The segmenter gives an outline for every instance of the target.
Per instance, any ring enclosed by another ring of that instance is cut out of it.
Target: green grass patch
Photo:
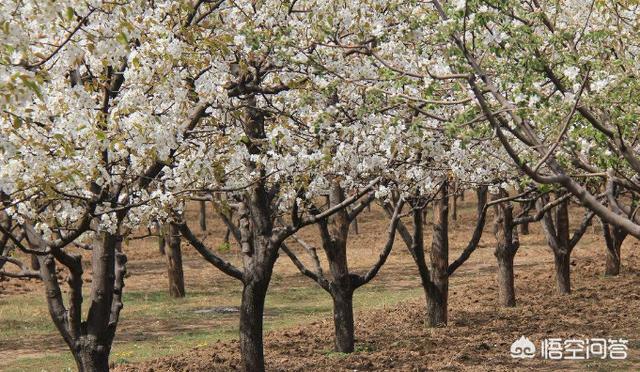
[[[204,347],[219,340],[229,340],[237,337],[238,312],[222,313],[205,310],[220,307],[236,307],[240,305],[241,286],[233,288],[221,288],[211,292],[203,291],[187,292],[187,298],[173,299],[163,290],[125,292],[124,306],[118,331],[111,355],[111,361],[117,364],[137,362],[169,355],[174,355],[193,348]],[[4,330],[0,335],[0,351],[19,350],[14,357],[0,362],[0,371],[58,371],[75,370],[75,363],[50,320],[44,296],[40,291],[0,300],[0,326]],[[276,279],[267,296],[264,327],[266,331],[285,328],[314,321],[332,315],[332,301],[330,295],[309,281],[301,282],[302,286],[286,288]],[[362,287],[354,294],[354,311],[391,305],[411,297],[421,296],[422,292],[419,288],[398,289],[376,284]],[[42,343],[28,340],[34,335],[41,339]]]

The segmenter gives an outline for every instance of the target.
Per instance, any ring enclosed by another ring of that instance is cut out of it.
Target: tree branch
[[[182,235],[207,261],[226,274],[243,282],[243,272],[228,262],[219,257],[206,247],[203,242],[196,238],[184,221],[176,226],[178,226]]]
[[[330,286],[328,281],[320,273],[309,270],[288,247],[285,243],[282,243],[280,247],[287,255],[302,274],[312,279],[320,285],[324,289],[327,291],[330,291]]]
[[[478,246],[480,239],[482,235],[486,220],[486,216],[488,207],[494,203],[488,203],[483,206],[481,212],[478,217],[478,220],[471,239],[466,247],[458,258],[448,266],[447,270],[447,274],[450,276],[468,259]]]
[[[580,225],[576,230],[571,238],[569,242],[569,249],[573,249],[577,244],[584,234],[589,226],[591,225],[591,221],[595,214],[592,210],[588,210],[583,219]]]
[[[345,208],[353,203],[369,192],[381,179],[381,177],[377,177],[364,188],[340,203],[320,213],[301,219],[299,225],[290,225],[285,227],[277,233],[276,233],[272,239],[275,245],[279,245],[285,240],[303,227],[317,222],[330,216]]]
[[[394,244],[396,231],[401,217],[401,211],[405,202],[401,200],[396,204],[388,230],[388,235],[386,243],[382,251],[379,256],[378,260],[370,270],[365,275],[355,277],[357,278],[354,283],[354,287],[357,288],[371,281],[377,274],[386,261],[392,249]]]

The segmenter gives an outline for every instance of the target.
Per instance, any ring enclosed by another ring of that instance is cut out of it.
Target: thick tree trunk
[[[546,212],[542,221],[543,230],[554,257],[557,287],[560,294],[568,294],[571,292],[570,279],[570,255],[575,242],[572,243],[570,238],[569,227],[568,201],[563,201],[556,207],[555,214],[555,222],[550,211]],[[539,200],[541,206],[550,201],[545,197]]]
[[[503,255],[496,255],[498,264],[498,277],[499,297],[499,301],[502,306],[509,307],[515,307],[516,305],[514,278],[514,271],[513,266],[514,260],[514,256],[507,254]]]
[[[431,279],[427,291],[427,325],[431,327],[447,325],[448,279],[448,202],[448,189],[446,181],[440,189],[436,197],[437,199],[434,204],[434,216],[432,245],[430,255],[431,266],[430,271]]]
[[[620,262],[621,246],[616,242],[611,246],[607,245],[607,250],[605,266],[605,276],[615,276],[619,275],[620,271]]]
[[[169,293],[171,297],[178,298],[185,297],[185,290],[183,269],[181,249],[181,241],[179,229],[174,223],[171,223],[169,229],[169,239],[168,249],[166,252],[168,277],[169,283]]]
[[[437,283],[432,279],[426,292],[427,300],[427,326],[431,327],[446,326],[448,320],[447,313],[448,291],[448,281],[438,281]]]
[[[499,302],[502,306],[509,307],[516,307],[513,263],[515,255],[519,247],[519,241],[516,228],[513,224],[513,205],[509,202],[503,202],[495,205],[494,209],[495,213],[494,229],[494,233],[497,243],[494,253],[498,264],[498,294]],[[504,189],[500,189],[500,192],[495,197],[495,199],[500,199],[508,197],[508,193]]]
[[[621,252],[621,246],[627,235],[624,231],[618,228],[610,226],[608,223],[603,222],[602,226],[607,250],[606,252],[605,271],[605,276],[615,276],[619,275],[621,262],[620,256]]]
[[[319,231],[331,274],[331,293],[333,300],[333,306],[335,333],[335,352],[349,353],[354,351],[354,337],[353,294],[354,289],[349,270],[347,256],[347,244],[351,222],[346,209],[344,209],[331,216],[328,221],[319,223]],[[329,196],[329,206],[332,207],[344,201],[345,197],[344,192],[337,181],[333,181]]]
[[[571,294],[570,273],[570,254],[556,253],[558,254],[554,254],[554,259],[556,275],[556,279],[559,293],[562,294]]]
[[[199,217],[199,224],[201,231],[205,231],[207,230],[206,219],[207,214],[206,213],[206,201],[202,200],[199,203],[200,210]]]
[[[353,291],[349,290],[338,289],[333,291],[332,295],[333,301],[333,310],[335,333],[335,352],[350,353],[354,351],[354,342],[355,344],[354,329],[353,302]]]
[[[243,289],[241,306],[240,311],[240,345],[242,362],[244,371],[249,372],[261,372],[265,371],[263,345],[263,325],[264,305],[268,284],[268,280],[255,280],[249,279],[245,284]]]
[[[80,347],[74,354],[75,361],[79,372],[105,372],[109,371],[109,352],[105,351],[105,347],[96,344],[95,340],[92,341],[84,338],[79,341]]]
[[[568,294],[571,292],[570,279],[570,257],[572,249],[570,246],[570,234],[569,215],[568,211],[569,201],[562,202],[564,203],[559,204],[556,210],[556,229],[558,246],[554,253],[554,259],[556,270],[556,278],[559,292],[562,294]]]

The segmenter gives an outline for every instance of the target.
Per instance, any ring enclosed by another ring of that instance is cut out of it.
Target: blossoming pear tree
[[[630,208],[612,194],[614,189],[609,186],[608,197],[600,197],[592,185],[605,183],[603,178],[629,191],[637,191],[638,160],[633,130],[637,123],[638,109],[632,98],[637,90],[638,58],[637,36],[638,4],[632,1],[575,1],[522,3],[515,1],[493,6],[473,1],[461,1],[454,4],[434,3],[441,25],[451,43],[452,53],[456,55],[456,71],[467,74],[474,96],[511,158],[529,177],[540,183],[561,185],[605,222],[640,237],[640,227],[632,214],[623,213]],[[529,151],[523,152],[514,151],[514,142],[524,145]]]
[[[122,304],[126,257],[121,244],[132,230],[144,225],[150,216],[164,213],[162,208],[171,198],[157,181],[170,175],[168,168],[193,129],[207,116],[207,108],[216,102],[200,99],[194,82],[207,62],[192,55],[186,60],[187,47],[181,40],[189,37],[189,30],[196,21],[204,21],[205,15],[192,20],[193,9],[177,2],[157,2],[136,1],[124,3],[93,1],[3,1],[0,8],[3,38],[0,54],[0,139],[0,189],[3,215],[14,225],[2,224],[2,235],[25,253],[37,255],[40,265],[39,276],[44,283],[51,318],[70,349],[80,371],[105,371]],[[91,283],[88,311],[84,312],[82,249],[91,250]],[[64,300],[57,276],[59,266],[67,270],[68,300]],[[213,48],[204,60],[214,58],[217,49]]]

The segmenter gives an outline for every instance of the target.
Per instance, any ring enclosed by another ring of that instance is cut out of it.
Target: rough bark
[[[570,279],[570,263],[571,247],[569,247],[569,228],[568,201],[560,204],[556,209],[556,216],[555,220],[556,226],[557,242],[558,246],[554,251],[554,260],[556,271],[556,278],[558,289],[561,294],[568,294],[571,292]]]
[[[620,274],[621,258],[621,247],[624,240],[628,234],[623,230],[617,227],[613,227],[604,221],[602,224],[606,247],[605,272],[605,276],[616,276]]]
[[[433,233],[430,257],[431,264],[430,271],[430,275],[431,279],[427,291],[427,325],[431,327],[447,325],[448,281],[448,208],[449,200],[447,182],[444,182],[437,194],[434,204],[434,212]]]
[[[354,350],[354,323],[352,299],[354,289],[347,259],[347,243],[351,221],[345,208],[332,216],[326,221],[322,221],[318,224],[322,241],[322,245],[328,261],[331,277],[330,287],[334,305],[335,351],[349,353]],[[329,196],[329,206],[334,206],[344,201],[345,197],[344,192],[336,180],[332,184]]]
[[[424,214],[423,209],[414,206],[412,211],[413,221],[413,234],[410,234],[404,224],[400,223],[398,227],[398,230],[408,249],[418,269],[422,287],[424,291],[428,308],[430,292],[433,292],[433,285],[429,268],[426,262],[424,248]],[[425,323],[429,324],[428,318]]]
[[[240,345],[241,355],[244,371],[261,372],[265,370],[263,348],[263,326],[264,304],[266,294],[279,247],[275,247],[271,241],[272,226],[269,217],[263,214],[265,210],[260,208],[260,191],[251,194],[248,198],[251,204],[248,208],[240,208],[240,228],[242,236],[242,252],[244,265],[243,292],[240,313]],[[249,208],[254,210],[248,212]]]
[[[353,299],[353,291],[338,289],[332,291],[334,324],[335,342],[335,352],[350,353],[354,351],[355,338],[354,333]]]
[[[169,287],[169,293],[170,297],[177,298],[185,297],[185,289],[182,259],[181,244],[181,238],[179,228],[175,223],[171,223],[169,227],[168,236],[168,248],[166,251],[167,267]]]
[[[79,372],[104,372],[109,371],[109,364],[108,360],[109,356],[108,350],[98,344],[96,340],[83,337],[78,343],[78,351],[73,355]]]
[[[354,351],[355,342],[354,329],[353,296],[354,291],[374,278],[384,264],[393,246],[398,226],[404,201],[400,200],[389,214],[391,218],[386,243],[380,254],[376,263],[363,275],[354,274],[349,271],[347,259],[347,243],[350,222],[354,220],[375,197],[371,194],[348,213],[341,211],[326,219],[321,220],[318,224],[323,249],[326,255],[331,275],[330,279],[325,277],[315,248],[301,239],[294,235],[293,238],[309,253],[314,265],[313,270],[308,269],[284,243],[282,249],[290,258],[301,273],[317,282],[320,286],[332,296],[334,320],[334,350],[338,352],[349,353]],[[344,194],[338,183],[334,182],[328,200],[329,207],[344,202]]]
[[[494,205],[495,218],[494,223],[494,234],[497,244],[494,252],[498,265],[498,293],[499,303],[503,306],[508,307],[512,307],[516,306],[516,302],[514,282],[514,275],[513,264],[515,255],[519,247],[519,243],[516,226],[514,225],[513,212],[513,205],[509,202],[503,202]],[[508,197],[507,193],[503,188],[495,198],[498,199]]]
[[[556,279],[558,290],[560,294],[571,294],[570,269],[570,253],[565,254],[560,252],[554,254],[554,263],[556,275]]]
[[[605,273],[606,276],[615,276],[619,274],[621,262],[621,247],[628,234],[624,229],[608,223],[601,218],[603,234],[605,239],[606,248]],[[618,214],[623,215],[635,220],[637,204],[637,196],[632,192],[631,202],[631,206],[626,206],[620,203],[618,199],[622,190],[620,186],[615,183],[612,179],[608,179],[606,186],[606,193],[610,208]]]
[[[69,254],[58,248],[51,247],[51,254],[38,256],[40,267],[40,275],[45,285],[47,301],[51,318],[74,356],[78,370],[82,372],[99,372],[108,371],[108,359],[122,305],[122,294],[124,283],[126,256],[119,251],[123,236],[104,232],[100,243],[92,245],[92,283],[90,291],[90,305],[85,322],[82,321],[82,273],[81,256]],[[56,274],[56,262],[61,263],[68,268],[69,301],[66,308]],[[47,244],[41,238],[32,228],[27,227],[29,244],[34,248],[41,251],[47,248]]]
[[[543,229],[548,243],[553,253],[554,258],[557,288],[560,294],[569,294],[571,290],[569,277],[570,271],[569,223],[568,208],[568,200],[558,204],[555,208],[555,217],[552,213],[552,209],[546,212],[543,218]],[[548,197],[540,197],[540,202],[544,203],[548,202]]]
[[[281,243],[273,241],[274,228],[273,224],[271,199],[265,180],[266,175],[263,168],[259,168],[251,161],[248,166],[260,174],[259,181],[250,187],[243,197],[238,210],[239,219],[238,228],[244,269],[243,282],[244,286],[241,306],[240,323],[240,342],[241,356],[244,370],[248,372],[261,372],[265,371],[263,347],[263,325],[264,303],[272,272]],[[255,96],[251,96],[245,100],[248,105],[246,112],[246,119],[243,126],[244,132],[249,140],[246,144],[248,152],[252,154],[260,154],[261,150],[257,143],[266,138],[264,113],[258,109]]]
[[[507,307],[516,307],[516,302],[514,280],[514,256],[508,255],[496,255],[498,266],[498,273],[499,301],[502,306]]]
[[[268,278],[250,279],[244,285],[240,310],[240,345],[242,362],[244,371],[251,372],[261,372],[265,370],[264,363],[263,340],[263,325],[264,303],[269,282]]]

